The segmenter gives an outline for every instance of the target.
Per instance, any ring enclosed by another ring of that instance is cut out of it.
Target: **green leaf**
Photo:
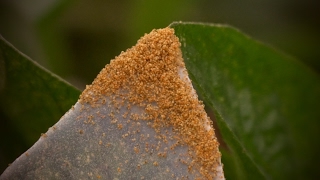
[[[17,157],[30,147],[39,137],[42,132],[46,132],[48,128],[58,121],[63,114],[75,103],[79,96],[80,92],[69,84],[46,70],[16,49],[3,38],[0,36],[0,110],[1,124],[0,128],[1,136],[1,146],[0,151],[1,155],[1,169],[3,169]]]
[[[320,135],[320,116],[319,112],[320,102],[320,77],[298,61],[260,43],[255,41],[231,27],[219,25],[186,23],[174,23],[170,25],[175,31],[181,42],[183,55],[189,74],[198,93],[213,110],[216,116],[218,125],[227,147],[220,147],[223,154],[222,160],[225,165],[225,174],[227,179],[262,179],[260,177],[276,179],[305,179],[319,176],[319,166],[317,165],[320,160],[318,154],[320,147],[317,139]]]

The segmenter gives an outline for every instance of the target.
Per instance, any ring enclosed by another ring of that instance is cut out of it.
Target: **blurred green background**
[[[299,59],[316,71],[320,72],[320,47],[319,43],[320,37],[320,5],[319,1],[313,0],[246,0],[238,1],[226,0],[222,1],[212,0],[155,0],[151,1],[143,0],[113,0],[95,0],[91,1],[79,0],[64,1],[60,0],[31,0],[27,1],[9,0],[0,0],[0,34],[21,51],[45,67],[73,84],[81,90],[88,84],[90,84],[101,69],[112,59],[121,52],[134,45],[141,36],[155,28],[164,28],[174,21],[193,21],[228,24],[238,28],[245,33],[254,38],[271,45]]]

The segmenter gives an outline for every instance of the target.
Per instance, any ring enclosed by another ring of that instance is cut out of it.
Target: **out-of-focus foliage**
[[[168,0],[144,1],[137,0],[127,1],[86,1],[82,0],[74,1],[51,0],[47,1],[35,0],[23,2],[6,0],[0,2],[0,34],[20,50],[45,67],[82,89],[89,84],[104,65],[122,51],[132,46],[139,37],[155,28],[162,28],[174,21],[189,21],[231,24],[257,39],[270,44],[305,62],[312,68],[320,72],[320,52],[318,44],[320,37],[320,21],[317,15],[320,11],[320,2],[312,0],[303,1],[299,0],[288,0],[234,1],[202,0],[198,1],[192,0],[180,0],[172,1]]]

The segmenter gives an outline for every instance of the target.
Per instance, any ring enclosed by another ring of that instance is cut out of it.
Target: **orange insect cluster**
[[[93,107],[105,105],[107,100],[106,97],[111,97],[113,106],[118,107],[125,106],[128,111],[121,116],[131,118],[133,121],[138,120],[148,121],[157,133],[161,133],[161,127],[172,127],[175,134],[173,138],[180,144],[188,146],[192,158],[192,162],[188,164],[189,169],[193,169],[201,173],[204,179],[211,179],[215,177],[217,173],[216,167],[221,166],[220,160],[221,154],[218,150],[219,143],[216,138],[211,122],[204,109],[204,105],[198,99],[188,77],[183,60],[179,40],[174,34],[174,30],[170,28],[165,28],[152,31],[141,38],[135,46],[122,53],[110,62],[99,74],[92,84],[86,87],[79,100],[83,104],[88,103]],[[138,106],[144,109],[145,112],[141,114],[134,114],[128,113],[132,106]],[[166,134],[160,135],[164,141],[168,138]],[[123,125],[119,123],[118,128],[122,129]],[[134,152],[139,152],[139,148],[135,148]],[[157,166],[157,162],[152,163]]]

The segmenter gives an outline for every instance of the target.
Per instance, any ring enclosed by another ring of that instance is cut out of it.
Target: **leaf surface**
[[[186,78],[187,74],[182,61],[178,38],[174,36],[174,31],[168,28],[155,30],[141,38],[135,46],[120,55],[101,71],[94,81],[81,95],[79,101],[29,149],[16,160],[5,170],[0,179],[41,179],[45,178],[64,179],[90,179],[94,178],[103,179],[177,179],[204,177],[211,179],[215,177],[224,177],[220,173],[221,165],[217,141],[212,137],[213,129],[209,130],[206,126],[206,115],[202,105],[193,94],[190,82]],[[191,119],[192,123],[184,120]],[[154,77],[148,77],[153,73]]]

